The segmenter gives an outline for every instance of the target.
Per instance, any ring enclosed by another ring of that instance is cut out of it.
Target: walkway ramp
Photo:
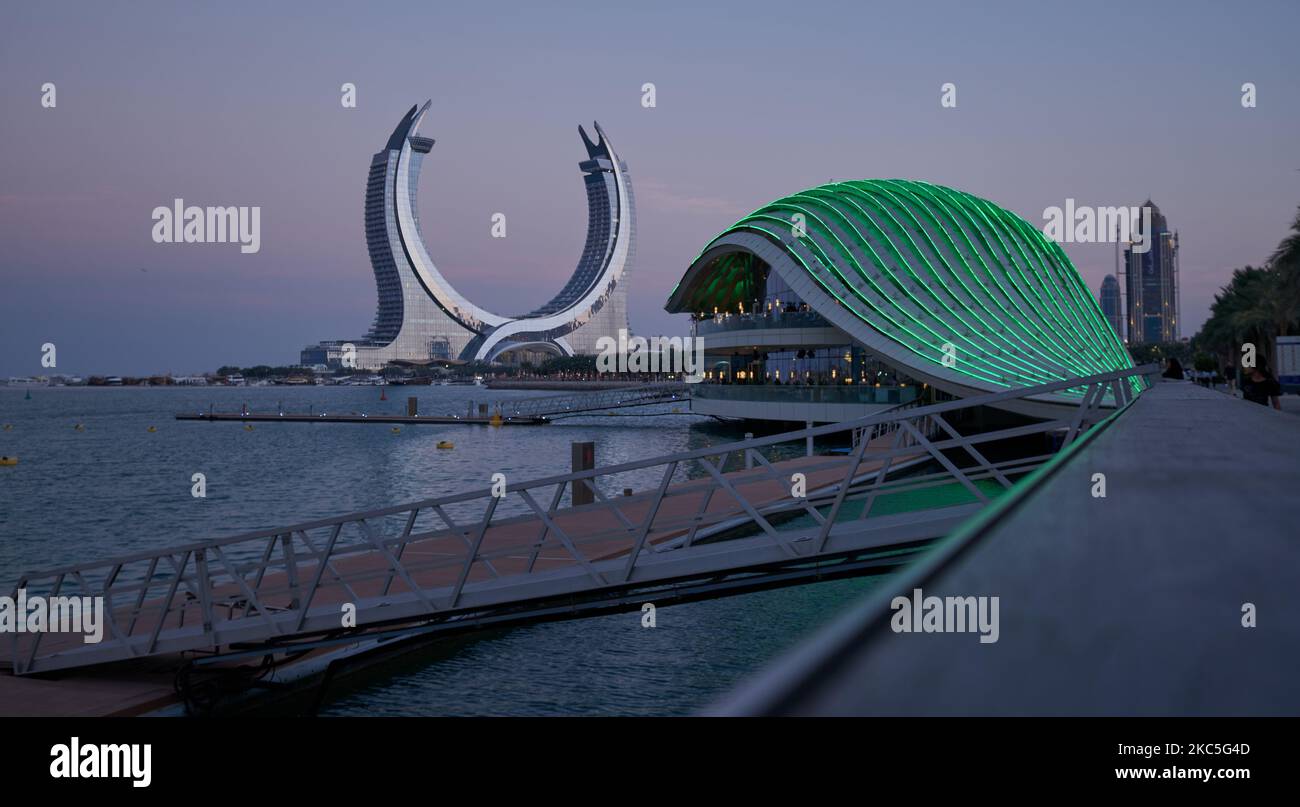
[[[1042,453],[992,461],[982,452],[1002,441],[1054,433],[1066,446],[1108,410],[1130,405],[1130,370],[920,407],[731,444],[437,498],[405,505],[25,574],[14,587],[32,596],[101,596],[110,619],[104,641],[86,645],[77,634],[12,634],[8,654],[13,671],[24,674],[179,654],[281,653],[316,641],[354,641],[378,631],[411,627],[464,628],[685,598],[796,579],[813,579],[900,562],[878,559],[883,549],[913,550],[947,533],[1053,454],[1047,439]],[[979,407],[1069,387],[1087,387],[1079,406],[1063,408],[1060,418],[964,435],[965,417]],[[864,436],[849,455],[819,456],[813,450],[816,439],[849,442],[853,435]],[[921,507],[908,504],[917,491],[929,491]],[[926,464],[901,478],[896,470]]]
[[[521,419],[538,418],[552,419],[585,413],[674,402],[685,402],[689,400],[689,385],[683,382],[658,382],[644,385],[508,400],[499,403],[503,416]]]

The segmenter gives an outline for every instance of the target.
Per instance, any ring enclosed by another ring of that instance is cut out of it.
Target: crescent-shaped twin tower
[[[365,205],[366,240],[378,290],[378,310],[369,332],[362,338],[321,342],[302,350],[302,364],[377,370],[393,361],[426,362],[432,360],[491,361],[514,350],[541,351],[563,356],[595,353],[597,339],[627,328],[626,284],[635,249],[635,208],[628,173],[599,124],[595,124],[595,140],[578,127],[589,158],[579,163],[586,186],[588,206],[587,238],[577,267],[563,288],[547,303],[522,316],[503,316],[476,305],[459,293],[437,269],[421,234],[417,197],[418,179],[423,157],[431,151],[435,140],[417,134],[431,103],[407,111],[382,149],[371,158]]]

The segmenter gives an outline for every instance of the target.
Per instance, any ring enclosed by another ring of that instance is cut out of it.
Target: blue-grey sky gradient
[[[1262,262],[1281,239],[1300,202],[1299,3],[1234,3],[794,3],[738,3],[185,3],[6,3],[0,44],[0,375],[40,374],[40,344],[56,343],[60,373],[204,372],[223,364],[292,363],[310,341],[361,336],[374,314],[375,292],[361,223],[368,162],[408,106],[432,98],[423,133],[438,140],[421,177],[421,226],[440,270],[469,298],[501,313],[520,313],[549,298],[570,275],[580,252],[586,215],[576,125],[598,119],[629,164],[638,202],[639,242],[628,306],[638,333],[682,333],[687,325],[661,310],[666,295],[704,243],[739,217],[775,197],[834,179],[901,177],[942,183],[991,199],[1041,226],[1043,209],[1072,197],[1081,205],[1134,205],[1152,197],[1181,235],[1183,334],[1192,335],[1233,266]],[[247,256],[234,245],[152,243],[150,211],[178,197],[193,205],[261,205],[261,252]],[[1112,244],[1065,246],[1093,293],[1114,264]],[[940,108],[940,85],[956,83],[958,108]],[[358,86],[358,108],[339,105],[343,82]],[[489,235],[494,212],[507,214],[508,238]],[[1241,107],[1242,83],[1258,86],[1258,108]],[[57,108],[40,107],[40,86],[57,85]],[[644,82],[657,85],[657,107],[640,106]]]

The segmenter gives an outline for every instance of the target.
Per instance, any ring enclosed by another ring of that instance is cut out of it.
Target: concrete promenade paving
[[[822,632],[717,705],[722,713],[909,715],[1300,715],[1300,418],[1185,383],[1160,382],[1028,494],[985,527],[960,530],[927,562],[898,577]],[[999,597],[999,640],[982,645],[976,633],[894,633],[890,600],[917,587],[927,595]],[[1106,474],[1106,498],[1091,495],[1096,473]],[[1246,602],[1256,608],[1256,627],[1242,627]]]

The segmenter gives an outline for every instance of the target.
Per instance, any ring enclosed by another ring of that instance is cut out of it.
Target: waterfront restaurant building
[[[979,197],[934,184],[901,180],[868,180],[827,184],[783,197],[751,213],[712,240],[687,269],[665,306],[668,312],[690,314],[693,334],[705,344],[705,381],[692,390],[692,411],[724,418],[835,423],[937,396],[963,397],[1131,368],[1131,358],[1063,250],[1022,218]],[[1062,404],[1076,405],[1083,390],[1073,389],[1006,406],[1034,418],[1058,416]]]

